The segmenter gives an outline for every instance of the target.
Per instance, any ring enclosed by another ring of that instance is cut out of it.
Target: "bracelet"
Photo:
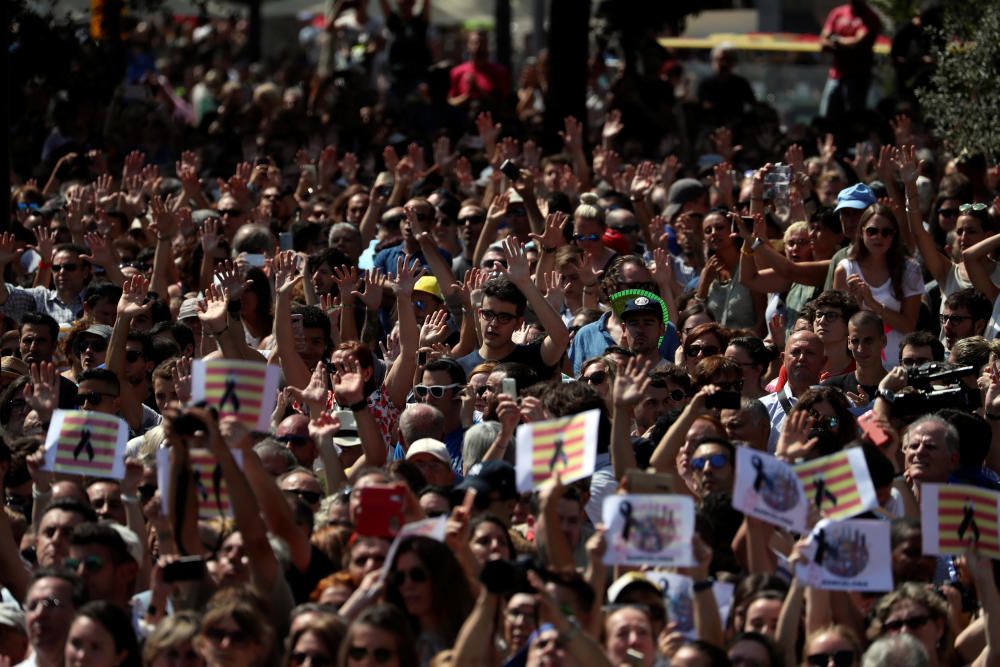
[[[140,500],[139,496],[122,493],[121,496],[121,500],[125,503],[133,503],[138,504]]]
[[[206,332],[208,336],[213,338],[217,338],[223,334],[228,330],[229,326],[228,321],[226,325],[221,331],[215,332]]]
[[[712,588],[715,582],[715,578],[710,578],[706,580],[693,582],[692,587],[693,592],[697,593],[709,590]]]
[[[352,412],[357,412],[362,411],[368,408],[367,398],[364,398],[359,401],[351,405],[346,408]]]

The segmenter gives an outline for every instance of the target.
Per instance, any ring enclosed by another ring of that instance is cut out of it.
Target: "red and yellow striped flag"
[[[860,448],[852,448],[835,454],[799,464],[793,467],[803,486],[807,501],[814,507],[818,508],[822,516],[834,520],[843,520],[877,507],[877,500],[863,452]]]
[[[592,475],[594,470],[600,413],[597,409],[571,416],[518,426],[517,434],[517,471],[518,489],[523,492],[538,488],[558,474],[564,484]]]
[[[217,359],[208,361],[196,360],[192,367],[192,393],[194,401],[203,400],[219,411],[220,418],[235,417],[252,430],[266,431],[273,411],[277,393],[279,371],[277,367],[263,362],[226,359]]]
[[[924,552],[932,554],[962,554],[971,546],[976,546],[981,553],[995,559],[1000,559],[1000,532],[997,527],[1000,520],[1000,493],[969,485],[949,485],[923,484],[921,488],[921,517],[924,530]]]
[[[57,410],[53,416],[46,439],[46,453],[44,470],[93,477],[122,479],[124,475],[124,462],[128,428],[124,421],[117,416],[82,410]]]

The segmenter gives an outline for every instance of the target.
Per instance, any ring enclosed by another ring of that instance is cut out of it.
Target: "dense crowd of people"
[[[10,126],[13,182],[8,228],[0,237],[0,416],[4,511],[0,513],[0,664],[39,667],[323,667],[461,665],[815,666],[996,664],[1000,658],[1000,610],[995,564],[981,547],[998,528],[983,524],[963,555],[925,553],[920,503],[924,485],[960,483],[1000,492],[1000,165],[933,137],[909,94],[866,108],[878,16],[858,0],[833,10],[820,38],[834,63],[815,124],[786,127],[737,72],[733,50],[723,45],[712,52],[712,74],[694,86],[676,54],[653,49],[636,70],[598,51],[588,65],[585,118],[566,118],[558,137],[544,132],[549,72],[545,52],[524,60],[515,75],[490,59],[489,32],[471,31],[459,46],[431,25],[431,0],[380,0],[381,17],[363,1],[340,0],[324,24],[307,24],[280,56],[250,63],[246,22],[236,19],[129,18],[118,71],[96,43],[76,38],[79,26],[51,25],[54,42],[75,50],[69,77],[39,72],[22,80]],[[745,448],[795,462],[862,449],[879,507],[861,516],[890,522],[893,589],[886,594],[830,591],[793,577],[808,538],[736,510],[733,497],[737,454]],[[690,580],[690,596],[678,607],[653,567],[608,566],[604,500],[651,485],[695,500],[694,565],[674,571]],[[594,410],[600,415],[593,475],[521,493],[515,476],[518,427]],[[52,474],[45,439],[61,409],[120,416],[129,434],[121,479]],[[280,368],[279,387],[266,434],[193,398],[197,360],[253,361]],[[216,463],[215,491],[225,484],[229,510],[203,514],[193,459],[205,449]],[[444,530],[393,541],[400,529],[436,517]]]

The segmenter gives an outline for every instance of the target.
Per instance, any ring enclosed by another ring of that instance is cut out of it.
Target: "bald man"
[[[764,397],[760,400],[767,410],[770,417],[771,430],[768,441],[768,452],[774,454],[785,418],[800,396],[810,387],[819,383],[819,377],[826,360],[823,343],[817,335],[810,331],[798,331],[788,337],[782,357],[783,364],[788,378],[785,386],[781,391]]]

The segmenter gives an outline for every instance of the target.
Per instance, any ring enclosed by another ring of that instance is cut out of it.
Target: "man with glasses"
[[[854,298],[845,293],[837,291],[829,291],[821,293],[812,303],[814,309],[813,330],[823,343],[826,359],[825,368],[819,379],[824,380],[830,377],[837,376],[852,372],[855,367],[855,363],[848,350],[847,340],[848,336],[848,321],[861,309]]]
[[[318,451],[314,440],[310,437],[308,429],[309,423],[309,418],[302,414],[296,413],[284,418],[275,429],[274,439],[286,447],[294,457],[299,465],[312,471],[315,460],[318,456]]]
[[[721,491],[731,493],[733,488],[734,480],[734,465],[735,449],[732,443],[725,438],[714,436],[704,437],[697,445],[690,460],[691,473],[694,479],[698,496],[703,498],[709,494]]]
[[[44,257],[39,271],[50,270],[53,277],[55,290],[44,286],[25,288],[7,283],[0,291],[0,302],[6,315],[20,323],[27,312],[37,312],[49,315],[61,324],[71,323],[82,315],[84,308],[83,291],[91,277],[91,264],[82,257],[87,255],[87,248],[70,244],[61,244],[55,247],[50,266]],[[14,238],[4,234],[0,239],[0,272],[9,263],[18,259],[18,254],[14,249]]]
[[[314,514],[319,511],[321,501],[324,495],[322,487],[315,475],[308,469],[297,466],[278,478],[278,485],[281,491],[288,495],[294,496],[302,500]]]
[[[451,464],[454,471],[460,475],[463,469],[462,449],[465,430],[462,419],[462,404],[461,397],[466,384],[466,374],[460,364],[453,359],[443,358],[428,362],[422,371],[421,384],[414,386],[414,392],[418,400],[436,408],[444,415],[444,443],[451,459]]]
[[[82,523],[73,530],[68,555],[61,564],[81,578],[89,598],[93,601],[99,600],[106,601],[127,611],[131,611],[130,602],[136,586],[139,564],[119,530],[108,523]],[[135,547],[139,546],[136,538]]]
[[[107,349],[112,330],[110,326],[99,324],[95,324],[78,333],[73,343],[73,352],[80,359],[81,367],[85,371],[97,368],[105,363]]]
[[[65,570],[46,567],[34,573],[24,601],[25,617],[32,654],[16,667],[61,667],[64,662],[65,641],[77,610],[88,600],[83,584],[77,576]]]
[[[944,347],[940,340],[928,331],[918,330],[906,335],[900,343],[900,365],[908,368],[920,366],[932,362],[942,362],[945,356]]]
[[[941,328],[941,340],[945,347],[946,351],[950,351],[958,340],[970,337],[983,335],[992,312],[993,307],[987,298],[972,288],[958,290],[951,294],[943,303],[940,316]]]
[[[231,244],[236,234],[242,225],[247,221],[246,212],[233,194],[227,191],[220,198],[217,203],[217,211],[219,219],[223,222],[222,231],[227,241]]]
[[[508,239],[503,243],[508,266],[502,270],[503,275],[489,280],[483,290],[483,299],[479,314],[483,342],[480,348],[458,360],[466,374],[485,361],[505,362],[510,361],[523,363],[537,370],[544,380],[557,373],[557,366],[569,343],[569,332],[559,313],[550,305],[532,279],[524,249],[515,239]],[[523,324],[525,308],[529,305],[546,334],[541,340],[527,345],[513,343],[512,335]]]

